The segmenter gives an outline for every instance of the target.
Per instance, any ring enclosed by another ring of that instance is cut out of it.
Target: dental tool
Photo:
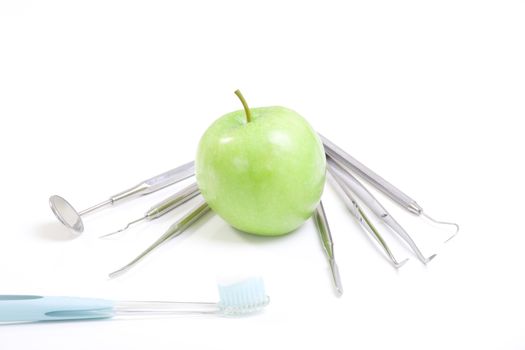
[[[380,190],[405,209],[417,216],[422,216],[437,224],[454,226],[456,229],[455,233],[449,238],[445,242],[449,240],[459,232],[459,225],[456,223],[441,221],[436,220],[426,214],[421,206],[417,202],[380,176],[322,135],[318,134],[323,142],[326,154],[333,158],[335,160],[344,168],[355,171],[359,175]]]
[[[445,242],[449,241],[452,238],[459,232],[459,225],[456,223],[437,220],[429,216],[417,202],[366,166],[360,162],[324,136],[318,133],[319,136],[324,146],[326,154],[330,156],[341,164],[345,168],[355,171],[359,175],[388,196],[397,203],[408,211],[418,216],[421,216],[436,224],[454,226],[456,230],[452,236],[448,238]],[[191,167],[190,171],[194,171],[194,161],[184,165]]]
[[[111,206],[123,200],[149,194],[190,177],[194,174],[194,162],[190,162],[153,177],[140,183],[133,187],[112,196],[108,199],[87,209],[79,212],[67,201],[62,197],[54,195],[49,198],[49,204],[54,214],[61,223],[68,228],[77,233],[82,233],[84,229],[84,225],[82,220],[82,216],[108,206]]]
[[[220,302],[186,302],[164,301],[116,301],[101,299],[74,297],[26,295],[0,295],[0,323],[79,320],[94,319],[107,319],[117,317],[146,316],[190,315],[194,314],[230,316],[239,316],[259,311],[269,304],[269,298],[265,292],[264,284],[262,278],[252,278],[227,285],[218,285]]]
[[[143,217],[137,219],[130,222],[124,227],[116,231],[103,235],[98,238],[105,238],[117,234],[126,230],[131,226],[142,221],[150,221],[158,218],[173,210],[183,204],[200,194],[200,192],[196,183],[193,183],[185,188],[150,208]]]
[[[314,220],[316,224],[323,246],[327,259],[328,259],[335,288],[337,293],[339,296],[343,294],[343,290],[340,277],[339,271],[334,256],[333,241],[323,205],[321,200],[314,213]]]
[[[405,241],[416,255],[420,261],[426,264],[432,260],[436,255],[435,253],[428,257],[424,256],[416,244],[410,236],[404,229],[388,212],[377,200],[353,175],[346,171],[336,162],[330,157],[327,157],[327,163],[330,171],[338,176],[349,188],[383,223],[389,227]]]
[[[409,259],[405,259],[400,262],[396,259],[386,242],[366,215],[354,198],[352,193],[344,181],[329,167],[328,170],[328,176],[333,180],[331,182],[336,192],[341,198],[349,210],[363,227],[375,241],[379,244],[390,261],[395,268],[399,268],[405,264]]]
[[[132,261],[123,267],[109,274],[110,279],[116,277],[126,272],[133,267],[151,252],[164,243],[173,238],[179,235],[183,232],[195,222],[211,210],[207,203],[202,198],[195,207],[183,217],[168,228],[168,230],[149,247]]]

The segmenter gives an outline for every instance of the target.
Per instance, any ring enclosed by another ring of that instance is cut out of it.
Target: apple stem
[[[251,122],[252,118],[251,117],[251,112],[246,101],[243,96],[239,89],[234,92],[240,100],[244,108],[246,116],[247,123]]]

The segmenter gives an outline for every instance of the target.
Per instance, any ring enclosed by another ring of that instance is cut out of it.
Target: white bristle
[[[264,284],[262,278],[251,278],[236,283],[225,285],[219,285],[219,291],[220,299],[219,306],[224,314],[231,315],[245,314],[258,311],[269,303],[269,299],[265,292]]]

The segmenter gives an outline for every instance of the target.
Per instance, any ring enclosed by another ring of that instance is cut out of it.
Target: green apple
[[[220,117],[206,130],[199,143],[196,159],[196,176],[199,189],[210,207],[228,223],[239,230],[254,234],[272,236],[285,234],[296,229],[309,218],[318,204],[325,184],[326,160],[323,146],[316,133],[306,120],[294,111],[284,107],[275,106],[250,109],[238,89],[236,93],[244,106],[244,110],[238,110]]]

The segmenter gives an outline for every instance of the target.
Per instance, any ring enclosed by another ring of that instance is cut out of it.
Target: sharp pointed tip
[[[104,239],[119,233],[123,231],[122,229],[120,230],[106,234],[103,235],[98,237],[100,239]]]
[[[100,238],[106,238],[113,235],[123,232],[127,230],[133,225],[146,219],[148,217],[146,216],[145,216],[141,218],[130,222],[124,227],[116,231],[104,235],[99,237]]]
[[[444,243],[447,243],[456,236],[459,231],[458,231],[444,241]]]

